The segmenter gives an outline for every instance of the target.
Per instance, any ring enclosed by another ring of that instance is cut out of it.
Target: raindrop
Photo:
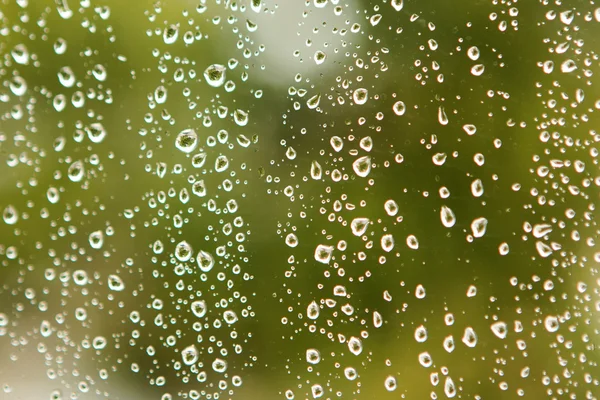
[[[415,235],[409,235],[406,240],[408,247],[414,250],[416,250],[419,248],[419,244],[418,240]]]
[[[462,342],[467,346],[472,348],[476,346],[477,342],[477,336],[475,332],[472,327],[467,327],[464,332],[464,334],[462,338]]]
[[[69,179],[73,182],[79,182],[83,179],[85,171],[84,168],[83,162],[79,160],[74,162],[69,166],[68,171],[68,175]]]
[[[404,0],[391,0],[391,4],[393,8],[397,11],[401,11],[403,7],[404,3]]]
[[[428,337],[427,329],[422,325],[421,325],[416,328],[414,333],[414,337],[417,342],[422,343],[426,341]]]
[[[181,351],[182,360],[184,364],[189,366],[195,364],[199,358],[199,354],[197,349],[194,345],[190,345]]]
[[[456,218],[454,213],[450,208],[446,206],[442,206],[440,212],[440,216],[442,224],[447,228],[450,228],[454,226],[456,222]]]
[[[394,216],[398,213],[399,209],[398,205],[394,200],[390,199],[384,203],[384,208],[386,212],[389,216]]]
[[[176,245],[175,252],[175,256],[179,261],[184,262],[188,261],[192,256],[193,252],[191,245],[186,241],[181,241]]]
[[[386,389],[386,390],[391,392],[397,389],[397,382],[395,377],[391,376],[387,376],[385,380],[384,385]]]
[[[366,231],[370,222],[368,218],[356,218],[352,220],[351,224],[351,228],[352,232],[354,235],[359,237],[363,235]]]
[[[322,177],[322,168],[320,164],[316,161],[312,161],[311,164],[310,175],[311,173],[311,178],[315,180],[320,180]]]
[[[547,316],[544,320],[544,326],[547,331],[551,333],[558,331],[559,327],[559,322],[557,317],[553,316]]]
[[[293,233],[289,233],[286,237],[285,241],[288,246],[292,248],[296,247],[298,244],[298,240],[297,236]]]
[[[179,34],[179,27],[176,25],[170,25],[164,29],[163,37],[164,43],[168,45],[172,44],[176,42]]]
[[[328,264],[330,262],[334,248],[333,246],[328,246],[320,244],[316,247],[314,255],[315,260],[319,262],[324,264]]]
[[[90,140],[94,143],[100,143],[105,139],[106,135],[106,131],[104,127],[101,123],[97,122],[96,123],[92,123],[87,130],[87,133]]]
[[[508,330],[507,325],[505,322],[499,321],[492,324],[491,327],[492,332],[499,338],[504,340],[507,336]]]
[[[185,129],[179,133],[176,139],[175,144],[176,148],[181,151],[188,154],[195,150],[198,143],[198,136],[194,129]]]
[[[324,63],[327,57],[326,53],[320,50],[319,50],[315,52],[314,56],[314,60],[317,65],[320,65]]]
[[[484,236],[486,232],[488,223],[487,219],[483,217],[479,217],[481,218],[477,218],[471,223],[471,227],[472,233],[475,238],[479,238]]]
[[[318,304],[314,301],[313,301],[308,305],[307,310],[307,317],[312,320],[316,320],[319,316],[320,310]]]
[[[312,348],[306,350],[306,361],[309,363],[314,365],[319,363],[321,361],[321,357],[320,352],[316,349]]]
[[[206,315],[207,311],[207,305],[205,301],[203,300],[197,300],[192,302],[190,307],[193,314],[198,318],[202,318]]]
[[[125,287],[125,285],[122,279],[117,275],[112,274],[108,276],[108,286],[110,290],[115,291],[123,291]]]
[[[353,169],[357,176],[362,177],[364,177],[363,178],[368,176],[371,170],[371,158],[368,156],[362,156],[354,161],[352,165]]]
[[[214,264],[214,260],[213,256],[209,253],[202,250],[200,250],[196,258],[197,263],[199,267],[202,272],[208,272],[213,268]]]
[[[226,79],[226,66],[219,64],[213,64],[206,68],[203,74],[206,81],[210,86],[215,87],[219,87],[223,85]]]
[[[406,106],[404,102],[402,101],[396,101],[392,107],[393,111],[397,116],[401,116],[405,114],[406,110]]]
[[[348,341],[348,347],[351,353],[355,355],[360,355],[363,349],[362,341],[358,338],[353,336]]]
[[[364,88],[358,88],[360,89],[356,89],[353,93],[353,99],[354,103],[358,105],[362,105],[366,103],[368,99],[368,90]]]
[[[395,243],[394,239],[392,235],[393,234],[384,234],[381,238],[381,245],[382,249],[386,252],[390,252],[393,250]]]
[[[88,240],[89,240],[90,246],[94,249],[98,249],[102,248],[104,241],[104,236],[103,231],[99,230],[94,232],[90,233]]]

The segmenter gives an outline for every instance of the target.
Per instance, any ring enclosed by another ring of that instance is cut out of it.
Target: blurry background
[[[297,399],[460,398],[481,399],[598,398],[599,384],[600,289],[597,211],[600,181],[598,159],[600,93],[597,84],[600,8],[592,2],[428,1],[224,1],[0,0],[0,212],[0,381],[5,399]]]

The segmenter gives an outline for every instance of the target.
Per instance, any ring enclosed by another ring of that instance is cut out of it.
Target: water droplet
[[[471,192],[474,197],[480,197],[483,195],[484,191],[483,183],[482,183],[481,179],[475,179],[471,184]]]
[[[504,340],[507,336],[508,331],[506,322],[499,321],[492,324],[491,327],[492,332],[499,338]]]
[[[441,166],[446,162],[447,158],[447,154],[445,153],[436,153],[432,158],[433,163],[437,166]]]
[[[384,234],[381,239],[381,245],[382,249],[386,252],[390,252],[393,250],[395,243],[394,239],[392,235],[393,234]]]
[[[238,321],[238,317],[236,313],[234,311],[230,310],[226,310],[223,314],[223,318],[226,323],[230,325],[231,325],[237,322]]]
[[[115,291],[122,291],[125,289],[125,285],[122,279],[117,275],[112,274],[108,276],[108,286],[110,290]]]
[[[340,137],[336,136],[332,136],[330,139],[330,143],[335,152],[340,152],[343,148],[344,143],[343,141]]]
[[[29,63],[29,52],[26,46],[27,45],[25,45],[21,43],[16,45],[11,52],[11,54],[13,58],[17,64],[26,65]]]
[[[174,43],[177,41],[179,33],[179,27],[176,25],[170,25],[164,29],[163,38],[165,44],[169,45]]]
[[[318,107],[321,99],[321,94],[316,94],[308,99],[306,103],[308,108],[310,109],[314,109]]]
[[[368,90],[364,88],[358,88],[360,89],[356,89],[353,93],[353,99],[354,103],[358,105],[362,105],[366,103],[368,99]]]
[[[202,318],[206,315],[207,311],[207,305],[205,301],[203,300],[197,300],[192,302],[190,307],[193,314],[198,318]]]
[[[298,240],[297,236],[293,233],[289,233],[286,237],[285,241],[288,246],[292,248],[296,247],[298,244]]]
[[[351,228],[352,232],[354,235],[359,237],[363,235],[366,231],[370,222],[368,218],[356,218],[352,220],[351,224]]]
[[[478,60],[480,56],[480,52],[478,48],[479,47],[473,46],[467,50],[467,54],[469,58],[473,61],[474,61]]]
[[[80,182],[83,178],[85,173],[84,166],[82,161],[79,160],[74,162],[69,166],[68,171],[68,175],[69,179],[73,182]]]
[[[198,136],[194,129],[185,129],[179,133],[175,141],[175,145],[177,149],[187,154],[191,153],[197,147],[198,141]]]
[[[195,345],[190,345],[182,350],[181,352],[182,360],[184,364],[189,366],[194,364],[198,361],[199,355],[199,353]]]
[[[477,218],[471,223],[471,227],[472,233],[475,238],[479,238],[484,236],[486,232],[488,223],[487,219],[483,217],[479,217],[481,218]]]
[[[558,318],[555,316],[547,316],[544,320],[544,325],[546,330],[551,333],[558,331],[560,325],[559,322]]]
[[[203,75],[206,81],[210,86],[215,87],[219,87],[223,85],[226,79],[226,66],[219,64],[212,64],[206,68]]]
[[[320,244],[316,247],[316,249],[314,255],[315,260],[319,262],[324,264],[328,264],[330,262],[334,248],[333,246],[328,246]]]
[[[538,252],[541,257],[546,258],[550,256],[553,252],[552,248],[547,244],[541,241],[537,241],[536,244],[536,248]]]
[[[406,106],[404,102],[402,101],[396,101],[392,107],[393,111],[397,116],[401,116],[405,114],[406,110]]]
[[[416,250],[419,248],[419,244],[418,240],[415,235],[409,235],[406,240],[408,247],[414,250]]]
[[[104,241],[104,236],[103,231],[99,230],[91,233],[90,234],[88,239],[91,247],[94,249],[98,249],[102,248]]]
[[[357,176],[362,177],[364,177],[363,178],[368,176],[371,170],[371,157],[367,156],[362,156],[354,161],[352,165],[353,169]]]
[[[215,171],[218,172],[222,172],[228,169],[229,165],[229,161],[227,157],[225,155],[221,155],[216,158],[215,163]]]
[[[474,135],[476,132],[476,126],[472,124],[466,124],[463,126],[463,130],[469,135]]]
[[[383,324],[383,320],[382,316],[379,312],[375,311],[373,313],[373,326],[376,328],[380,328]]]
[[[394,216],[398,213],[399,209],[398,205],[394,200],[390,199],[384,203],[384,208],[386,212],[389,216]]]
[[[309,363],[314,365],[319,363],[321,361],[321,357],[320,353],[317,349],[311,348],[306,350],[306,361]]]
[[[498,250],[499,250],[499,254],[503,256],[507,255],[509,252],[510,251],[509,246],[506,242],[504,242],[500,244]]]
[[[455,348],[455,344],[454,339],[452,335],[450,335],[444,338],[443,345],[444,349],[449,353],[451,353],[453,352]]]
[[[441,125],[447,125],[449,121],[448,122],[448,118],[444,109],[444,107],[440,106],[438,109],[438,120]]]
[[[314,56],[314,60],[317,65],[320,65],[324,63],[327,57],[326,53],[320,50],[319,50],[315,52]]]
[[[414,337],[417,342],[422,343],[426,341],[428,337],[427,329],[426,329],[424,325],[419,325],[415,330]]]
[[[90,140],[94,143],[101,143],[105,138],[107,133],[104,127],[101,123],[97,122],[96,123],[92,123],[86,130],[87,130],[87,134]]]
[[[179,261],[184,262],[188,261],[192,256],[193,252],[193,250],[190,244],[186,241],[181,241],[176,245],[175,252],[175,256]]]
[[[374,26],[378,25],[382,18],[382,15],[380,14],[374,14],[369,20],[372,26]]]
[[[450,228],[454,226],[456,222],[456,218],[454,213],[450,208],[446,206],[442,206],[440,212],[440,216],[442,224],[447,228]]]
[[[391,376],[387,376],[384,382],[384,385],[387,391],[391,392],[397,389],[397,382],[395,377]]]
[[[15,207],[11,205],[7,205],[9,206],[6,206],[3,212],[3,219],[5,223],[9,225],[13,225],[17,223],[19,216],[17,211]]]
[[[450,377],[446,377],[444,387],[444,391],[447,397],[451,398],[455,397],[457,392],[456,387],[453,381]]]
[[[242,126],[242,127],[247,125],[249,120],[248,112],[245,111],[240,109],[236,109],[233,114],[234,121],[238,126]]]
[[[307,311],[307,317],[312,320],[316,320],[319,317],[320,311],[319,307],[315,300],[308,304]]]
[[[351,353],[355,355],[358,355],[362,353],[363,347],[362,342],[359,338],[352,336],[348,341],[348,347]]]
[[[467,346],[472,348],[476,346],[478,339],[476,334],[472,327],[467,327],[464,332],[464,334],[462,338],[462,342]]]
[[[311,178],[315,180],[320,180],[322,177],[322,168],[320,164],[316,161],[312,161],[310,170]]]
[[[480,76],[484,73],[485,69],[485,66],[482,64],[475,64],[471,69],[471,74],[474,76]]]
[[[405,0],[391,0],[391,5],[396,11],[400,11],[403,9],[404,1]]]
[[[432,366],[433,362],[431,355],[427,352],[423,352],[418,355],[419,362],[423,367],[428,368]]]
[[[213,267],[215,262],[213,256],[209,253],[202,250],[200,250],[196,258],[199,267],[202,272],[209,272]]]
[[[218,358],[217,358],[213,361],[212,366],[213,370],[218,373],[225,373],[225,372],[227,369],[227,363],[225,360]]]

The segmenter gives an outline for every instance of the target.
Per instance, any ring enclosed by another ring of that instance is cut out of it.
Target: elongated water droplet
[[[487,219],[483,217],[479,217],[481,218],[477,218],[471,223],[471,227],[472,233],[475,238],[479,238],[484,236],[486,232],[488,223]]]
[[[454,213],[450,208],[446,206],[442,206],[440,211],[440,215],[441,221],[444,226],[448,228],[450,228],[454,226],[456,222],[456,218]]]

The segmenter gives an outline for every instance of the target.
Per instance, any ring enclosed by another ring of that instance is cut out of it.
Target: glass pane
[[[469,399],[597,399],[600,392],[600,256],[597,208],[600,197],[600,91],[598,87],[600,8],[594,1],[292,0],[177,0],[151,1],[81,0],[0,0],[0,227],[0,382],[3,399]]]

